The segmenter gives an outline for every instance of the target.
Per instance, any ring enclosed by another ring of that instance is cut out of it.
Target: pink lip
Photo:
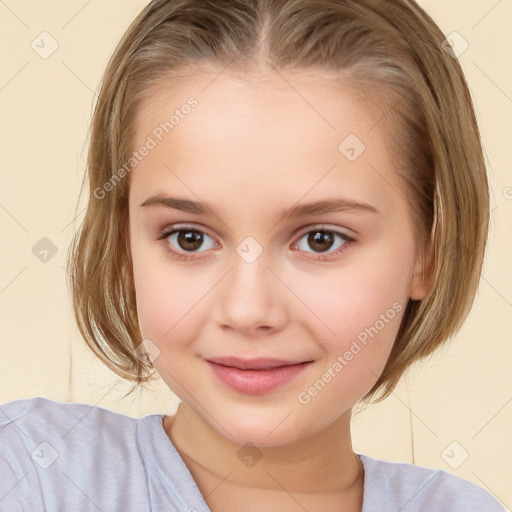
[[[242,359],[231,357],[226,358],[214,358],[206,360],[215,375],[222,383],[235,390],[244,393],[254,395],[258,395],[266,393],[289,381],[302,372],[311,361],[294,361],[264,358],[252,359]]]

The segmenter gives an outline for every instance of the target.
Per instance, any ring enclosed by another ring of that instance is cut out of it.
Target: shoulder
[[[73,447],[85,449],[83,441],[84,436],[99,446],[104,443],[114,446],[126,439],[136,435],[138,420],[134,418],[90,404],[78,403],[59,402],[43,397],[16,400],[0,405],[0,442],[4,448],[8,446],[13,447],[22,445],[31,452],[40,445],[48,446],[57,451],[59,446],[68,451]],[[4,455],[6,450],[1,450]]]
[[[28,416],[36,415],[40,418],[50,419],[49,420],[78,417],[85,411],[93,411],[97,414],[104,415],[113,415],[125,418],[130,418],[130,417],[99,407],[83,403],[61,402],[39,396],[21,399],[0,404],[0,429],[13,421],[17,421]]]
[[[368,508],[364,507],[363,512],[373,511],[380,504],[379,510],[389,512],[396,510],[407,512],[422,510],[452,512],[504,512],[503,506],[487,491],[470,481],[438,469],[433,469],[407,464],[375,459],[366,455],[359,455],[365,469],[365,506],[368,502]],[[387,509],[382,507],[382,503],[387,503]]]
[[[0,511],[15,512],[41,510],[116,510],[144,512],[151,510],[208,510],[206,505],[188,469],[163,429],[161,414],[152,414],[138,419],[88,404],[58,402],[42,397],[7,402],[0,407]]]
[[[124,510],[146,510],[144,501],[147,497],[147,484],[139,441],[142,425],[153,417],[137,419],[89,404],[60,402],[41,397],[11,401],[0,406],[0,496],[8,496],[0,501],[0,510],[42,510],[50,503],[54,504],[53,510],[90,510],[90,500],[105,510],[112,510],[119,505]],[[127,485],[116,485],[124,481]]]
[[[34,397],[32,398],[16,400],[0,405],[0,439],[17,437],[26,441],[43,437],[59,439],[72,439],[73,430],[78,427],[82,430],[93,425],[101,424],[105,433],[110,428],[120,428],[129,430],[135,428],[137,419],[89,404],[81,403],[58,402],[44,397]],[[89,435],[95,431],[89,430]]]

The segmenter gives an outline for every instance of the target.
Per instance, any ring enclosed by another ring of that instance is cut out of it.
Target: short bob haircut
[[[394,168],[399,175],[413,215],[417,247],[422,255],[429,254],[427,271],[428,295],[421,300],[409,300],[387,364],[372,389],[362,398],[362,402],[381,401],[392,392],[407,367],[432,353],[458,331],[473,304],[483,263],[489,223],[489,192],[485,164],[472,99],[462,70],[453,50],[446,46],[444,34],[428,14],[411,0],[155,0],[143,9],[125,33],[109,61],[102,80],[90,128],[90,141],[86,172],[89,182],[89,201],[84,219],[73,239],[67,255],[68,279],[77,325],[87,344],[107,367],[134,384],[130,393],[138,386],[151,380],[155,371],[151,361],[137,356],[136,350],[142,341],[137,315],[128,226],[128,180],[121,168],[130,160],[134,119],[139,108],[161,85],[204,71],[219,73],[227,67],[247,74],[263,69],[330,73],[378,115]]]

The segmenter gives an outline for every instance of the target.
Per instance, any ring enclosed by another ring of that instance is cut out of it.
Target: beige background
[[[130,387],[94,360],[80,337],[74,323],[65,282],[65,254],[84,207],[83,201],[74,220],[76,203],[84,169],[88,123],[99,80],[110,55],[125,29],[147,0],[76,0],[56,1],[0,0],[0,38],[1,42],[0,95],[2,150],[0,154],[0,222],[2,243],[0,281],[1,340],[0,377],[0,402],[41,395],[55,400],[89,403],[136,417],[153,413],[173,412],[178,402],[162,382],[122,399]],[[357,415],[353,422],[355,450],[375,457],[440,468],[470,480],[487,489],[510,510],[512,505],[512,349],[510,334],[512,323],[512,230],[512,174],[511,169],[512,69],[510,51],[512,44],[512,2],[491,0],[466,1],[426,0],[421,3],[447,34],[457,31],[470,46],[459,58],[474,96],[488,163],[492,192],[491,232],[486,262],[476,302],[467,322],[451,344],[427,361],[413,368],[387,400]],[[45,60],[30,46],[37,44],[44,30],[59,44],[57,50]],[[44,263],[31,251],[44,236],[53,243],[57,252]]]

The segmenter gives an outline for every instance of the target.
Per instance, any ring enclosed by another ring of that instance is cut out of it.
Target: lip
[[[307,366],[314,361],[296,361],[268,358],[244,359],[233,357],[223,357],[221,358],[212,358],[206,360],[216,378],[225,385],[239,392],[252,395],[259,395],[267,393],[290,381],[304,371]]]
[[[259,370],[272,369],[277,367],[293,365],[299,364],[305,362],[304,360],[290,360],[271,358],[249,358],[227,357],[216,357],[207,359],[207,361],[244,370]]]

